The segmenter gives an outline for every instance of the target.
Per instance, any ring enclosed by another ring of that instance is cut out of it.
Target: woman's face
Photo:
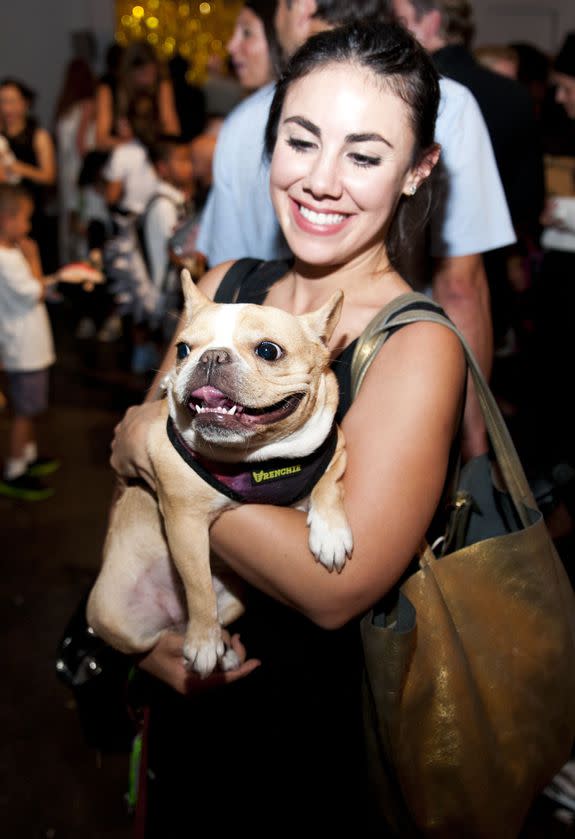
[[[152,62],[132,68],[132,81],[135,88],[144,90],[153,88],[157,82],[158,76],[158,69],[155,63]]]
[[[277,140],[272,159],[270,178],[271,195],[282,230],[294,255],[308,264],[319,265],[345,264],[372,249],[379,252],[399,198],[423,178],[411,169],[414,142],[407,105],[400,98],[381,85],[371,72],[351,64],[334,64],[315,71],[294,83],[288,91],[279,121]]]
[[[7,85],[0,88],[0,120],[7,125],[14,124],[26,119],[28,111],[28,101],[23,97],[18,88],[11,85]]]
[[[575,119],[575,78],[564,74],[554,73],[552,80],[556,86],[555,98],[556,102],[562,105],[570,119]]]
[[[273,76],[269,47],[265,33],[263,22],[250,8],[244,7],[238,16],[233,34],[227,45],[227,49],[229,53],[240,84],[246,89],[253,90],[261,87],[270,81]]]

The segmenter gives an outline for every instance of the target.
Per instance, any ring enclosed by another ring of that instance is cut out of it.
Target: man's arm
[[[490,376],[493,357],[493,338],[489,289],[481,254],[470,254],[463,256],[443,257],[435,261],[432,283],[433,297],[442,307],[467,340],[487,380]],[[478,400],[471,379],[468,383],[464,421],[463,453],[465,459],[482,454],[487,450],[487,434]]]
[[[440,83],[442,96],[436,129],[436,139],[442,146],[442,164],[446,178],[441,196],[441,206],[432,217],[432,253],[434,257],[432,284],[433,296],[451,318],[467,340],[487,380],[492,372],[493,341],[489,287],[483,263],[482,253],[514,243],[515,235],[487,129],[476,101],[467,89],[453,81],[442,78]],[[468,390],[464,423],[463,453],[465,458],[486,452],[487,436],[476,396],[470,383]]]

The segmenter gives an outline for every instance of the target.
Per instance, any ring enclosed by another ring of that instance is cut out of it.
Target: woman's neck
[[[18,135],[24,131],[26,127],[27,122],[27,118],[23,118],[18,120],[14,120],[10,122],[4,122],[4,133],[9,137],[13,137]]]
[[[379,245],[377,249],[361,254],[347,263],[340,265],[321,266],[311,265],[295,258],[291,275],[292,297],[295,311],[305,312],[324,302],[337,289],[343,290],[347,304],[352,305],[356,302],[363,306],[369,306],[372,301],[378,301],[381,296],[383,287],[391,284],[392,278],[399,281],[399,278],[391,265],[386,250]]]

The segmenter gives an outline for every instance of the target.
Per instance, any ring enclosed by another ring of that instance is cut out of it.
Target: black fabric
[[[534,419],[534,429],[537,439],[537,456],[541,461],[540,465],[548,468],[565,461],[575,468],[575,405],[571,390],[574,357],[573,342],[575,319],[575,252],[548,250],[544,255],[540,273],[537,279],[534,304],[535,327],[529,348],[529,368],[530,372],[528,397],[531,402],[527,407]]]

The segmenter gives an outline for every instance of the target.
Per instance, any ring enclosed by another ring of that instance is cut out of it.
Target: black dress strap
[[[278,260],[266,262],[251,258],[243,258],[236,261],[224,276],[214,296],[214,302],[221,303],[236,302],[262,304],[270,287],[289,270],[291,263],[286,260]]]
[[[236,261],[228,270],[224,276],[214,296],[214,302],[219,303],[225,303],[236,302],[240,287],[245,279],[262,264],[261,260],[250,258],[243,258]]]

